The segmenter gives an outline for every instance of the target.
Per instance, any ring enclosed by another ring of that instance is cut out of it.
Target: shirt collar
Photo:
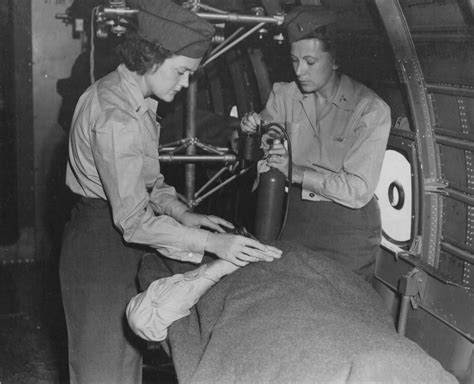
[[[352,82],[350,78],[342,73],[340,83],[337,91],[332,103],[342,109],[350,111],[354,109],[354,101],[355,97],[354,92],[354,87]],[[303,101],[309,97],[313,98],[313,93],[302,93],[297,85],[295,90],[294,99]]]
[[[339,107],[348,111],[354,110],[354,100],[355,102],[354,88],[353,84],[350,78],[342,73],[339,86],[335,96],[332,102]]]
[[[156,116],[156,111],[158,104],[158,102],[150,97],[144,98],[142,93],[130,70],[126,68],[125,64],[120,64],[117,69],[120,77],[130,92],[132,97],[132,106],[136,112],[143,115],[149,111],[153,116]]]

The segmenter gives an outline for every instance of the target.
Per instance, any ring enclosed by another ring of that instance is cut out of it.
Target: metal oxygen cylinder
[[[270,168],[269,170],[260,174],[259,184],[257,190],[257,197],[256,212],[254,234],[261,241],[277,240],[282,224],[284,209],[285,192],[286,178],[284,174],[275,168]],[[281,143],[281,139],[274,139],[272,146],[278,142]]]

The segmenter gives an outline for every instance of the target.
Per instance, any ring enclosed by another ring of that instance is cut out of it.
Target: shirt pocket
[[[345,158],[350,148],[353,139],[351,135],[345,134],[347,135],[333,135],[328,138],[322,145],[322,151],[323,155],[321,159],[321,166],[334,172],[339,172],[342,170]]]

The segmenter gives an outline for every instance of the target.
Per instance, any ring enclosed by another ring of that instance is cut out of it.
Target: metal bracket
[[[408,272],[400,278],[398,290],[401,295],[405,296],[410,298],[411,305],[413,309],[417,309],[422,302],[426,287],[427,277],[426,273],[416,268],[414,268]]]
[[[395,254],[395,258],[398,262],[399,257],[403,256],[404,257],[410,257],[410,256],[414,257],[418,259],[421,257],[422,249],[422,237],[419,235],[414,238],[414,239],[408,251],[400,251],[396,253]]]
[[[448,194],[446,190],[448,186],[448,182],[445,180],[437,178],[438,179],[432,178],[428,178],[424,180],[424,187],[426,192],[429,193],[439,194],[447,196]]]
[[[410,127],[408,119],[406,116],[398,116],[394,124],[393,129],[399,129],[403,130],[410,131]]]

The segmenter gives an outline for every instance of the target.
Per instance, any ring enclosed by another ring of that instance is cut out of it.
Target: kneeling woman
[[[226,234],[223,227],[232,227],[232,224],[218,217],[192,213],[178,200],[174,189],[164,183],[158,158],[159,125],[155,115],[157,103],[152,97],[171,102],[180,89],[188,87],[189,77],[197,70],[203,56],[209,47],[214,30],[212,25],[170,1],[142,0],[140,4],[138,18],[138,31],[127,37],[121,48],[122,62],[117,69],[94,84],[83,94],[77,105],[71,128],[66,183],[79,198],[65,232],[60,265],[61,287],[68,332],[70,380],[74,383],[141,383],[141,356],[131,340],[124,318],[125,307],[132,296],[137,293],[135,279],[142,251],[135,244],[152,247],[167,257],[188,262],[200,263],[204,252],[208,251],[238,266],[262,260],[270,261],[281,254],[279,250],[245,237]]]

